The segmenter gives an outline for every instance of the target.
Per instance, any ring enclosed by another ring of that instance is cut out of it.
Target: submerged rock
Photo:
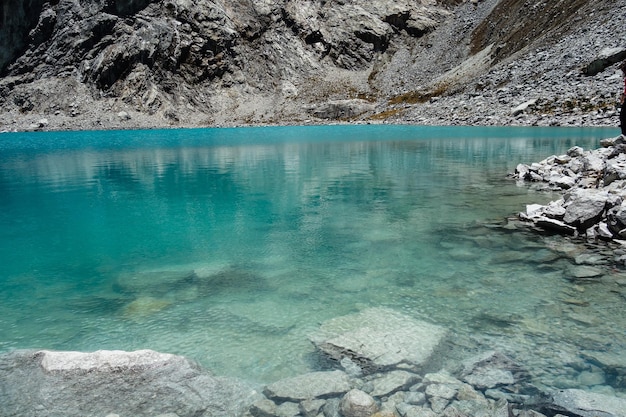
[[[279,401],[300,401],[321,398],[326,398],[340,395],[349,391],[351,387],[347,374],[341,371],[332,371],[328,372],[314,372],[285,379],[270,384],[265,388],[264,393],[268,398]]]
[[[133,352],[117,351],[78,352],[20,351],[0,355],[0,391],[2,395],[2,415],[75,416],[119,414],[119,415],[150,416],[173,413],[180,417],[189,416],[241,416],[258,395],[251,386],[235,379],[215,377],[184,357],[146,350]]]
[[[551,393],[544,410],[551,415],[559,413],[572,417],[626,417],[626,399],[574,389],[567,389]]]
[[[489,351],[467,360],[463,363],[459,373],[462,380],[479,389],[487,389],[502,386],[510,386],[515,384],[528,378],[528,373],[518,364],[510,358],[499,352],[495,351]]]
[[[425,367],[436,352],[446,334],[446,330],[442,327],[414,319],[386,308],[370,308],[357,313],[335,318],[324,322],[316,333],[311,336],[312,342],[325,354],[335,360],[339,361],[346,357],[358,364],[367,373],[396,368],[411,370],[419,370]]]

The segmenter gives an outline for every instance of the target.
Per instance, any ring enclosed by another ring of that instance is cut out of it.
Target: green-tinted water
[[[504,178],[519,163],[536,161],[578,145],[588,149],[618,132],[606,129],[442,128],[367,126],[338,126],[161,131],[0,134],[0,351],[21,348],[80,350],[147,348],[190,356],[218,373],[265,382],[313,369],[313,347],[306,337],[321,321],[368,307],[384,306],[451,328],[455,350],[501,349],[529,367],[536,383],[554,386],[583,386],[581,372],[607,373],[586,361],[585,351],[619,356],[625,353],[623,293],[615,290],[617,271],[607,269],[607,279],[584,287],[563,277],[574,255],[586,251],[557,237],[543,237],[500,228],[506,217],[524,209],[526,203],[547,202],[556,196],[533,191]],[[609,375],[599,385],[612,385]]]

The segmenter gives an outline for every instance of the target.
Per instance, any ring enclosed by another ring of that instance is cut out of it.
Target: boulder
[[[271,384],[267,385],[263,392],[268,398],[281,402],[286,401],[290,401],[297,402],[312,399],[321,399],[339,396],[349,391],[351,387],[347,373],[340,371],[331,371],[327,372],[314,372],[280,380]]]
[[[589,76],[593,76],[603,71],[610,66],[623,60],[626,59],[626,49],[618,47],[616,48],[605,48],[601,50],[596,58],[585,66],[582,71],[585,75]]]
[[[122,415],[147,416],[174,413],[180,417],[189,416],[240,416],[259,397],[254,388],[235,379],[215,377],[184,357],[145,350],[132,352],[117,351],[77,352],[30,351],[15,351],[0,356],[2,405],[3,415],[76,416],[117,414]]]
[[[626,158],[621,157],[607,162],[605,167],[603,176],[604,186],[608,186],[613,182],[617,180],[621,180],[626,179]]]
[[[533,106],[537,103],[537,99],[532,99],[520,104],[511,110],[511,114],[512,116],[516,116],[524,112]]]
[[[561,413],[570,417],[626,417],[626,399],[607,395],[594,393],[576,389],[564,389],[549,394],[545,405],[542,411],[548,415],[552,415],[556,413]]]
[[[603,215],[609,199],[609,194],[603,191],[580,189],[576,189],[565,195],[565,202],[566,210],[563,218],[564,222],[585,231],[592,225],[600,221]]]
[[[569,225],[561,221],[542,216],[541,216],[534,219],[533,220],[537,226],[545,230],[552,231],[562,234],[569,235],[575,235],[578,230],[574,227]]]
[[[434,355],[442,342],[446,334],[446,330],[442,327],[412,318],[386,308],[370,308],[357,313],[335,318],[327,321],[322,324],[317,332],[309,337],[321,352],[338,361],[346,357],[359,364],[363,371],[367,373],[396,368],[418,371],[426,366]]]
[[[372,396],[358,389],[353,389],[344,395],[341,401],[341,410],[344,417],[369,417],[378,411],[378,406]]]

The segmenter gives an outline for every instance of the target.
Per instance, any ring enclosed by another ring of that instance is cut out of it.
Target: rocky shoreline
[[[586,151],[579,147],[573,147],[562,155],[553,155],[539,162],[530,164],[519,164],[511,177],[519,181],[534,183],[544,188],[563,192],[563,197],[546,205],[529,204],[525,211],[518,214],[521,220],[540,230],[578,237],[590,242],[603,241],[614,241],[623,245],[626,234],[626,137],[619,136],[602,140],[600,149]],[[620,257],[619,263],[624,264]]]
[[[440,366],[446,355],[446,342],[452,335],[443,327],[409,317],[387,308],[369,308],[359,312],[326,321],[310,338],[320,356],[320,369],[260,386],[231,378],[217,377],[184,357],[146,350],[132,352],[114,351],[81,352],[17,351],[0,355],[2,416],[78,416],[93,415],[112,417],[134,416],[173,417],[201,416],[290,417],[620,417],[626,416],[626,398],[575,389],[543,391],[533,386],[529,372],[520,364],[498,351],[473,352],[453,366]],[[623,368],[614,370],[623,375]]]

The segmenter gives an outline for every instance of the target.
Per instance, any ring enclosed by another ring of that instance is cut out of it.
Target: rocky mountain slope
[[[616,100],[622,84],[616,63],[626,57],[626,0],[265,0],[2,0],[0,12],[0,130],[114,128],[256,124],[295,124],[339,122],[382,122],[440,124],[617,125]]]

